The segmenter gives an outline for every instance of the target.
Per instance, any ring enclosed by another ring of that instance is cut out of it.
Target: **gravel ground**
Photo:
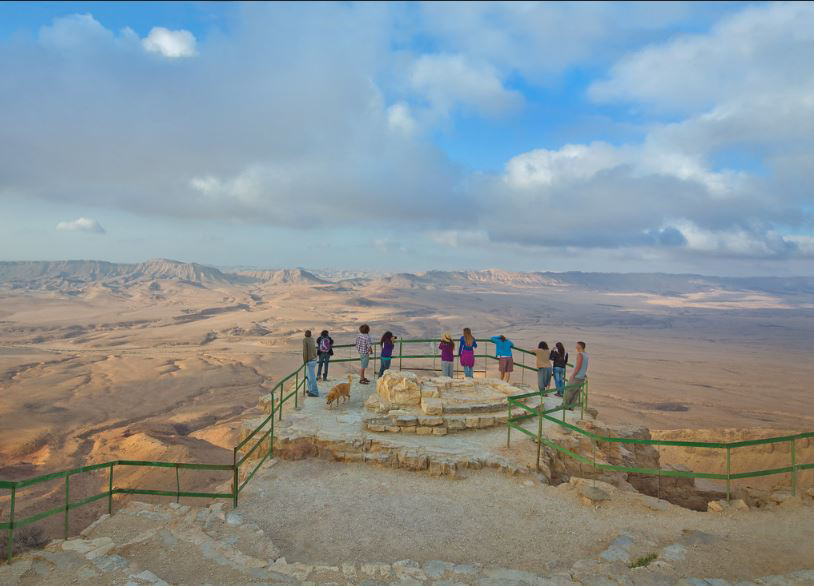
[[[240,510],[263,528],[289,561],[334,564],[347,562],[445,559],[457,563],[476,562],[543,573],[570,567],[577,560],[594,558],[623,532],[635,537],[639,554],[644,555],[680,541],[684,530],[700,530],[710,534],[710,543],[691,546],[686,558],[675,567],[683,575],[698,575],[733,579],[784,573],[814,567],[814,506],[730,514],[699,513],[672,506],[665,512],[652,512],[640,504],[635,494],[616,493],[611,502],[596,508],[582,504],[574,490],[545,486],[529,477],[511,477],[492,471],[470,472],[464,480],[451,480],[407,471],[386,469],[364,464],[344,464],[311,459],[294,462],[278,462],[260,472],[241,497]]]

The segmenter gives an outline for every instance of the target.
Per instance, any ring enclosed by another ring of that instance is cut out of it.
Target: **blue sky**
[[[11,3],[0,6],[0,260],[88,258],[127,261],[164,257],[221,265],[296,266],[387,271],[499,267],[508,269],[696,272],[720,274],[814,274],[814,217],[811,192],[814,145],[814,5],[807,3],[271,3]]]

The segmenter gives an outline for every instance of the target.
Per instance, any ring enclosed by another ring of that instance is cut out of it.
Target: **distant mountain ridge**
[[[126,284],[135,282],[161,280],[174,280],[199,284],[245,284],[260,283],[283,284],[319,284],[328,282],[302,269],[285,269],[270,271],[224,272],[212,266],[166,259],[152,259],[141,263],[114,263],[105,261],[83,260],[51,261],[0,261],[0,284],[4,283],[21,286],[63,282],[79,284],[100,281],[119,280]]]
[[[0,283],[14,287],[45,287],[50,289],[75,286],[96,282],[115,281],[123,285],[159,280],[173,280],[201,285],[244,285],[259,284],[282,285],[322,285],[333,283],[350,286],[360,286],[367,283],[399,289],[489,285],[517,287],[571,287],[608,292],[640,292],[667,295],[678,295],[714,289],[744,290],[789,295],[814,295],[814,277],[719,277],[688,274],[653,273],[537,272],[518,272],[496,269],[469,271],[430,271],[415,273],[403,273],[342,279],[343,271],[336,272],[332,278],[325,274],[319,276],[302,268],[269,270],[221,270],[212,266],[166,259],[153,259],[140,263],[117,263],[89,260],[41,261],[0,261]]]
[[[297,269],[284,269],[264,271],[241,271],[234,274],[263,282],[267,282],[273,284],[324,284],[330,282],[318,277],[312,273],[303,269],[295,268]]]

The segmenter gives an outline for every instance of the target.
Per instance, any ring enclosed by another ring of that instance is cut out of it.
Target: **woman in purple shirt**
[[[449,333],[445,332],[442,337],[439,347],[441,351],[441,365],[442,375],[452,378],[454,373],[454,352],[455,346]]]
[[[394,342],[398,339],[390,331],[386,331],[381,339],[380,369],[378,375],[380,378],[384,373],[384,372],[390,368],[392,358],[392,354],[394,347]]]

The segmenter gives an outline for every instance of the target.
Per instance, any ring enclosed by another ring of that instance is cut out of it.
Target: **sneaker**
[[[319,397],[319,394],[317,394],[307,393],[307,396],[310,397]]]

